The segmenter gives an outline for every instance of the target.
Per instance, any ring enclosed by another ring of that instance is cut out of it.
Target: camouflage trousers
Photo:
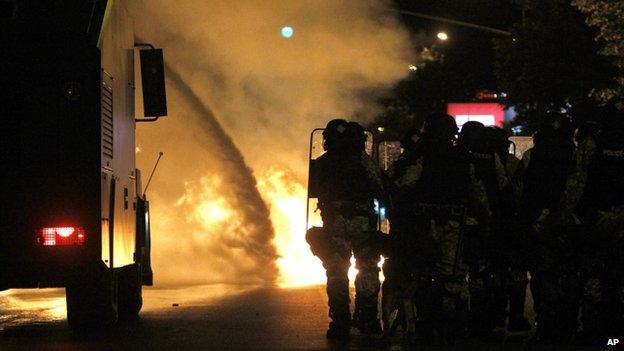
[[[412,224],[413,231],[409,233],[403,233],[398,240],[396,254],[401,266],[401,270],[412,282],[414,303],[416,307],[418,320],[426,337],[436,334],[448,340],[454,339],[464,326],[468,305],[468,288],[466,280],[467,266],[462,262],[460,236],[461,225],[459,220],[422,218]]]
[[[464,256],[469,267],[470,311],[470,332],[476,336],[487,335],[497,327],[504,327],[508,315],[510,328],[528,327],[528,322],[524,316],[525,292],[528,284],[527,273],[527,264],[524,257],[527,244],[516,224],[504,227],[496,226],[497,230],[487,231],[478,226],[469,226],[465,231],[465,237]],[[506,311],[509,304],[509,312]]]
[[[547,224],[535,230],[532,238],[530,267],[531,275],[530,287],[534,302],[534,308],[536,324],[536,337],[542,342],[565,343],[571,341],[577,329],[577,318],[580,300],[580,281],[578,276],[580,259],[578,255],[581,247],[579,240],[583,238],[581,234],[582,228],[564,223],[554,223],[544,222]]]
[[[380,287],[379,272],[380,250],[374,242],[373,238],[376,233],[371,225],[369,217],[357,216],[349,218],[342,215],[336,215],[325,221],[323,229],[325,238],[316,244],[316,254],[321,260],[326,271],[327,279],[327,290],[330,318],[337,323],[346,323],[351,319],[349,303],[349,286],[348,273],[351,255],[353,254],[358,272],[355,279],[356,297],[356,308],[355,315],[360,323],[371,323],[377,320],[378,308],[378,298]],[[315,251],[315,247],[311,248]]]

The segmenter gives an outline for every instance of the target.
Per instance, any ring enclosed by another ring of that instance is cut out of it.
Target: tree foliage
[[[598,29],[598,33],[596,39],[603,44],[601,53],[609,57],[613,58],[619,70],[617,78],[618,85],[613,89],[602,91],[600,97],[605,100],[616,95],[620,97],[624,97],[624,1],[618,0],[572,0],[574,6],[587,15],[586,23],[589,25]]]
[[[523,13],[522,21],[511,26],[512,38],[495,41],[498,60],[496,71],[500,86],[508,93],[508,104],[515,106],[520,118],[519,122],[527,127],[527,131],[535,130],[542,116],[549,110],[566,110],[575,109],[584,110],[583,106],[594,104],[590,95],[597,90],[608,88],[611,81],[612,72],[611,65],[605,57],[599,54],[599,44],[595,41],[596,31],[586,25],[584,16],[566,0],[526,0],[518,2]]]

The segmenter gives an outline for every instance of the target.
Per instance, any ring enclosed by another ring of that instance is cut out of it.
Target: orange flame
[[[258,189],[270,207],[271,213],[271,218],[275,231],[275,237],[274,242],[278,250],[280,257],[277,262],[280,272],[279,285],[286,287],[292,287],[325,283],[325,272],[319,259],[312,255],[309,246],[305,240],[305,230],[306,190],[304,186],[293,179],[285,171],[269,170],[258,180]]]
[[[293,287],[318,284],[322,284],[326,282],[325,272],[319,259],[311,253],[309,246],[305,240],[306,190],[304,186],[291,177],[284,171],[272,169],[261,176],[258,182],[258,188],[265,200],[269,204],[271,212],[271,219],[275,229],[275,237],[274,242],[278,250],[280,257],[277,262],[280,273],[279,284],[284,287]],[[320,215],[315,211],[315,204],[311,202],[309,226],[322,226]],[[354,258],[352,257],[349,272],[349,278],[352,286],[357,272],[354,265]]]

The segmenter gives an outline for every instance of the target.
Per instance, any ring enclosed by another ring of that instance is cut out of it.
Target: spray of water
[[[414,63],[409,37],[390,8],[390,1],[366,0],[348,2],[324,0],[270,1],[132,0],[129,7],[135,18],[138,35],[164,49],[168,68],[169,117],[138,129],[138,163],[147,169],[158,151],[163,150],[166,155],[161,168],[151,187],[154,241],[154,264],[161,281],[174,283],[213,282],[258,283],[276,281],[284,285],[297,285],[321,282],[324,277],[320,262],[310,254],[304,239],[305,191],[308,133],[336,116],[363,121],[373,116],[377,110],[375,99],[385,95],[396,82],[409,73],[409,65]],[[286,39],[280,31],[287,25],[293,28],[293,35]]]

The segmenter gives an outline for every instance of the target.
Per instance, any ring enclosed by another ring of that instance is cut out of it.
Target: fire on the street
[[[269,170],[258,180],[258,187],[265,200],[269,204],[271,212],[271,218],[275,231],[275,237],[274,241],[280,256],[277,261],[280,272],[279,285],[289,287],[317,284],[325,282],[325,274],[320,260],[312,255],[305,239],[305,231],[306,190],[304,186],[293,179],[284,171]]]
[[[258,182],[258,187],[265,200],[269,204],[271,212],[271,218],[275,231],[275,237],[274,241],[280,256],[277,261],[280,272],[279,283],[281,287],[294,287],[325,283],[325,272],[319,259],[312,255],[309,246],[305,240],[306,218],[306,190],[304,186],[291,177],[286,172],[277,170],[270,170],[263,174]],[[308,226],[322,226],[320,215],[313,205],[310,211],[310,216]],[[354,265],[354,260],[352,257],[349,272],[349,278],[352,285],[357,271]]]

